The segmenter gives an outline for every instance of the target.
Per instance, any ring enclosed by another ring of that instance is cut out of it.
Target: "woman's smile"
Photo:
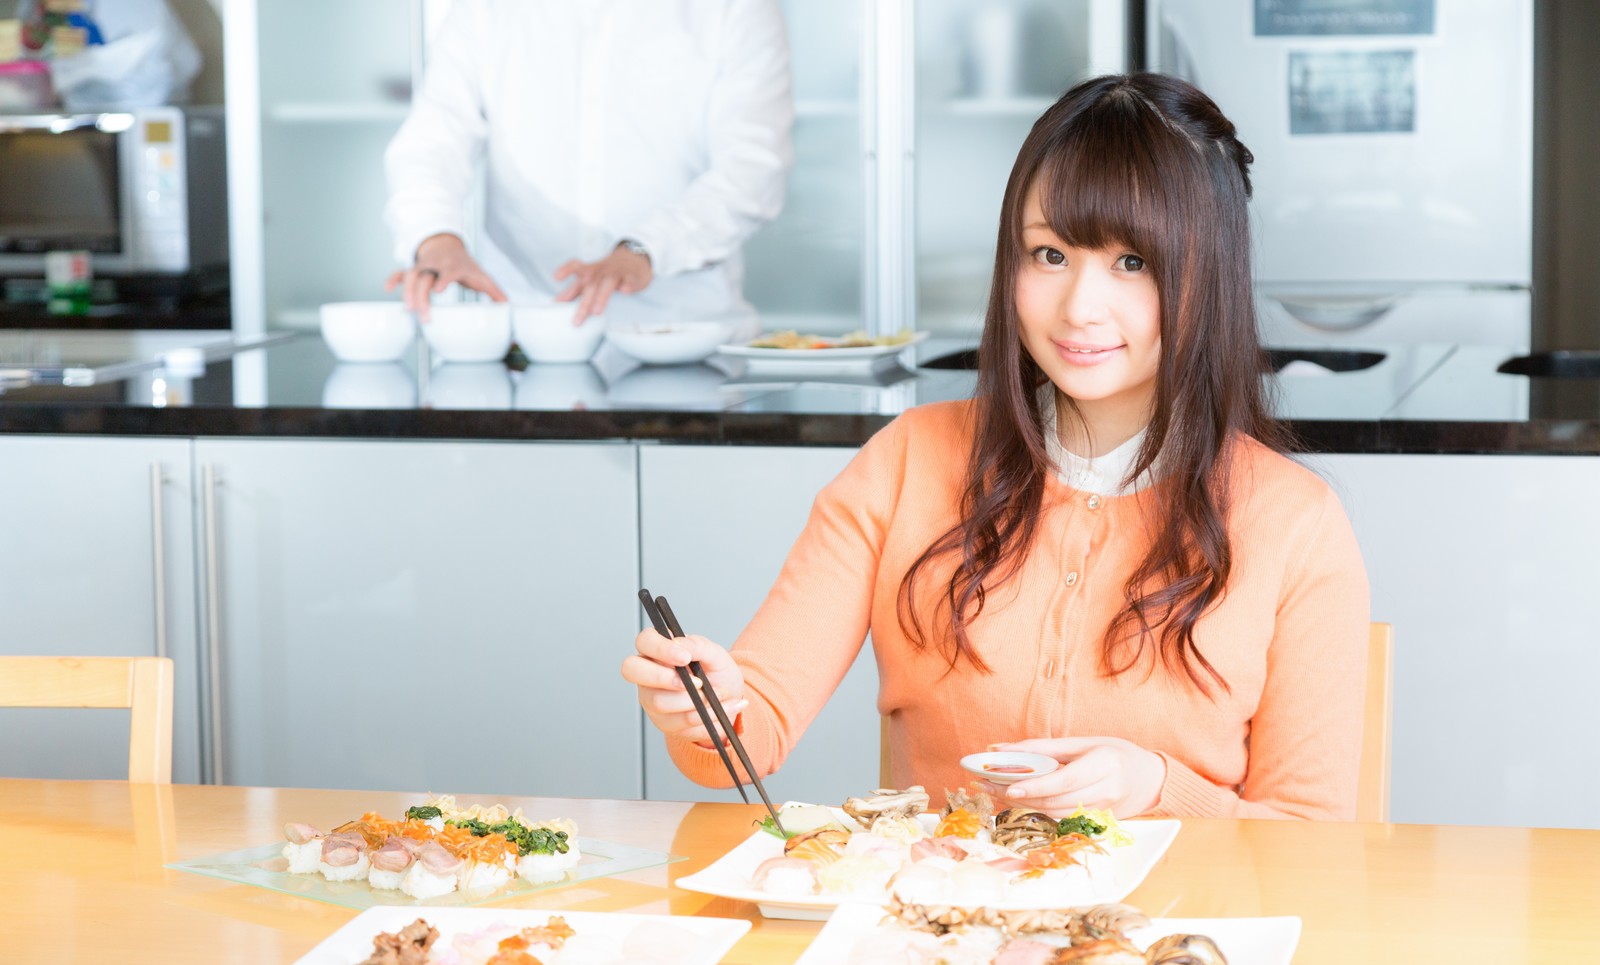
[[[1057,354],[1068,364],[1080,366],[1092,366],[1099,365],[1111,359],[1126,346],[1122,344],[1110,345],[1094,345],[1064,340],[1052,340],[1057,350]]]

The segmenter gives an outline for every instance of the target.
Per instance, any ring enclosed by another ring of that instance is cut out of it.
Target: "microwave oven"
[[[227,275],[228,237],[224,124],[220,108],[159,107],[109,113],[0,115],[0,277],[43,277],[46,252],[75,249],[89,252],[95,276],[192,278]]]

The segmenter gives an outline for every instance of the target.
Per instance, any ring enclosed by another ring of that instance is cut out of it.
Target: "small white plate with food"
[[[895,335],[874,337],[859,333],[837,336],[808,335],[791,332],[768,333],[744,343],[723,345],[716,350],[721,355],[742,359],[749,373],[796,372],[843,374],[869,372],[876,366],[892,364],[903,351],[928,337],[929,333],[906,330]]]
[[[1131,963],[1224,962],[1228,965],[1290,965],[1303,926],[1299,917],[1147,919],[1135,908],[1114,904],[1016,916],[983,908],[962,910],[962,917],[974,925],[952,928],[929,921],[922,909],[849,903],[840,906],[795,965],[921,961],[944,961],[968,963],[1004,962],[1019,965],[1047,965],[1068,944],[1086,953],[1082,961]],[[1087,955],[1092,944],[1097,955]]]
[[[545,965],[715,965],[750,927],[749,921],[713,918],[531,909],[513,909],[373,907],[356,916],[297,961],[296,965],[362,965],[374,961],[422,961],[444,965],[483,965],[500,952],[520,952]],[[382,958],[380,954],[387,949],[406,949],[411,957]]]
[[[765,826],[709,866],[675,882],[688,890],[754,903],[765,917],[823,921],[843,901],[885,902],[896,896],[918,903],[965,903],[1003,908],[1050,908],[1118,901],[1134,890],[1170,845],[1181,826],[1176,820],[1134,820],[1120,823],[1104,812],[1082,812],[1063,820],[1019,808],[997,808],[987,794],[954,791],[944,814],[923,813],[929,799],[920,787],[899,791],[883,789],[864,798],[850,798],[842,808],[788,803],[780,812],[788,838]]]
[[[1022,752],[992,751],[967,755],[960,760],[960,767],[979,778],[998,785],[1006,785],[1053,772],[1060,767],[1059,761],[1045,755]]]

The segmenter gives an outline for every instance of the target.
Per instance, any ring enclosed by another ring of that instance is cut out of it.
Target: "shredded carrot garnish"
[[[950,836],[967,839],[975,839],[982,826],[981,817],[963,808],[956,808],[941,820],[935,832],[935,837]]]

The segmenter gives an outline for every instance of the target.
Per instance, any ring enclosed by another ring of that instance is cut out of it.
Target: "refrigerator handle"
[[[221,679],[221,647],[220,590],[215,466],[208,463],[202,466],[203,532],[205,576],[204,597],[207,620],[206,666],[203,729],[204,754],[202,783],[222,784],[224,774],[222,746]]]
[[[154,633],[155,655],[164,658],[169,656],[168,625],[166,609],[167,595],[165,572],[164,488],[166,480],[162,465],[158,460],[150,464]]]

